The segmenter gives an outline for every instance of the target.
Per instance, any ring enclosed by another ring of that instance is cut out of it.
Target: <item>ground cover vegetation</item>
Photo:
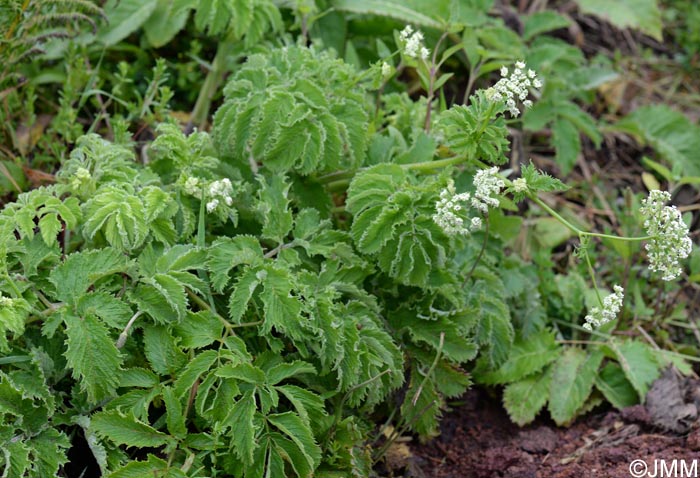
[[[210,477],[366,477],[377,473],[385,451],[400,435],[436,436],[443,412],[472,385],[494,388],[515,424],[525,425],[544,413],[562,427],[597,406],[625,407],[643,401],[652,382],[670,365],[689,375],[698,358],[697,329],[683,300],[700,280],[700,256],[693,242],[693,208],[682,207],[700,182],[699,129],[681,109],[648,101],[621,115],[610,101],[608,114],[595,109],[625,74],[629,59],[587,52],[568,37],[578,24],[572,15],[596,17],[609,2],[579,0],[565,10],[554,2],[339,0],[8,0],[0,8],[0,191],[5,199],[0,218],[0,465],[2,476]],[[621,1],[600,20],[657,43],[668,25],[698,17],[693,3],[677,0],[662,6],[649,1]],[[647,147],[637,181],[601,190],[581,156],[623,136]],[[674,37],[683,53],[664,63],[650,53],[639,62],[654,72],[673,67],[680,76],[697,65],[697,34],[690,28]]]

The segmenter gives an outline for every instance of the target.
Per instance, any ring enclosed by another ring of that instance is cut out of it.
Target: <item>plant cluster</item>
[[[580,132],[600,142],[598,127],[577,103],[599,80],[584,85],[572,79],[586,70],[608,75],[607,66],[589,64],[577,49],[545,34],[567,22],[551,11],[532,16],[521,37],[488,14],[489,1],[476,17],[453,3],[444,23],[407,7],[384,9],[382,2],[329,2],[339,12],[381,16],[388,24],[387,40],[374,42],[371,63],[330,48],[326,22],[350,22],[340,13],[317,14],[326,2],[221,1],[145,2],[124,0],[104,6],[108,21],[96,34],[110,48],[143,28],[145,41],[159,47],[171,42],[192,17],[196,34],[222,39],[185,126],[167,108],[173,92],[163,83],[167,66],[157,62],[145,94],[135,92],[120,114],[110,115],[106,106],[85,131],[79,126],[57,132],[64,142],[53,183],[20,193],[0,211],[0,463],[3,476],[64,476],[70,450],[83,438],[102,477],[300,477],[369,476],[386,449],[403,432],[434,437],[449,400],[461,396],[472,383],[503,386],[503,403],[516,424],[529,423],[544,408],[562,426],[606,400],[619,409],[640,401],[663,366],[673,364],[687,372],[686,355],[613,334],[628,327],[630,295],[644,307],[639,282],[617,286],[603,299],[598,279],[616,283],[615,273],[598,268],[596,241],[623,255],[641,279],[661,283],[679,276],[692,248],[687,224],[667,193],[654,189],[633,213],[628,235],[592,232],[551,205],[551,196],[570,188],[529,162],[507,170],[511,128],[539,130],[549,124],[561,170],[570,170],[581,147]],[[527,227],[519,212],[524,205],[548,217],[536,217],[537,224],[577,241],[577,264],[558,272],[549,256],[556,243],[540,246],[534,265],[518,254],[517,239]],[[444,90],[453,74],[441,71],[456,62],[471,71],[464,102],[448,105]],[[426,95],[417,100],[402,90],[399,73],[413,76]],[[150,128],[153,137],[136,144],[132,128]],[[123,76],[114,82],[110,101],[126,88]],[[266,35],[281,30],[285,21],[298,37]],[[66,99],[60,111],[78,113],[79,105]],[[212,105],[211,127],[197,130]]]

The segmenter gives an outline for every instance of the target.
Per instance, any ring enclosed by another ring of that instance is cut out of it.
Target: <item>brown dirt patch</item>
[[[578,420],[570,428],[558,428],[548,420],[540,419],[528,427],[520,428],[512,424],[498,400],[483,390],[472,390],[465,395],[463,403],[443,419],[441,437],[424,445],[414,443],[411,447],[413,454],[410,469],[404,476],[435,478],[496,478],[500,477],[535,478],[630,478],[629,464],[635,460],[644,460],[652,473],[654,469],[654,460],[687,460],[700,459],[700,430],[695,426],[687,433],[682,435],[666,433],[649,422],[649,415],[644,407],[638,406],[621,412],[606,410],[594,412]]]

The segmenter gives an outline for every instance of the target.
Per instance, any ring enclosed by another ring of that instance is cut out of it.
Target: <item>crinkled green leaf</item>
[[[106,328],[94,316],[76,317],[67,313],[64,317],[66,327],[67,345],[65,356],[73,376],[79,381],[81,388],[87,392],[88,399],[92,402],[98,402],[105,398],[114,395],[119,384],[119,373],[122,361],[114,340],[109,334]]]

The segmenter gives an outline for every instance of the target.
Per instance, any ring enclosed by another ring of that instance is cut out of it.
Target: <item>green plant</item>
[[[124,108],[132,114],[123,120],[105,113],[113,142],[93,132],[78,137],[54,184],[23,193],[0,213],[0,465],[7,476],[56,476],[83,437],[103,476],[366,476],[395,438],[410,430],[425,438],[436,434],[449,399],[460,396],[472,382],[504,386],[504,404],[514,421],[525,425],[545,407],[558,425],[567,423],[605,400],[619,408],[641,401],[662,366],[673,364],[687,371],[687,354],[656,348],[637,338],[620,339],[615,330],[638,330],[630,302],[645,315],[642,281],[675,278],[689,253],[688,227],[679,212],[665,203],[671,197],[654,190],[638,209],[638,197],[629,200],[625,211],[639,210],[622,235],[593,231],[550,203],[552,193],[572,193],[561,181],[526,163],[512,179],[498,168],[508,162],[509,128],[519,126],[521,110],[537,113],[538,75],[493,45],[511,34],[480,16],[478,27],[448,21],[434,45],[414,29],[393,33],[397,48],[360,71],[322,48],[280,41],[280,47],[260,47],[228,78],[211,130],[187,133],[167,113],[168,90],[155,78],[146,94]],[[451,73],[439,71],[465,50],[478,32],[480,60],[468,60],[474,73],[501,70],[502,79],[449,108],[443,95]],[[627,283],[597,263],[599,243],[621,255],[638,277]],[[398,70],[416,75],[428,95],[417,100],[399,92],[386,92]],[[534,224],[539,238],[533,265],[514,253],[520,236]],[[127,122],[145,117],[149,124],[161,119],[152,139],[137,149]],[[556,269],[550,250],[574,238],[578,262]],[[231,3],[200,4],[197,12],[217,34],[234,19],[199,12]],[[548,123],[552,115],[586,116],[561,92],[558,113],[542,113]],[[224,79],[220,69],[197,97],[208,97]],[[338,3],[371,14],[376,2]],[[648,272],[639,246],[645,240],[653,270]],[[529,34],[562,24],[551,16]],[[422,19],[413,9],[398,9],[394,16]],[[621,286],[606,298],[600,280]],[[134,3],[111,4],[111,18]],[[519,213],[518,202],[533,213],[526,223]],[[455,8],[445,10],[464,21],[464,12]],[[166,73],[162,62],[156,65],[155,77]],[[554,40],[543,40],[541,54]]]

